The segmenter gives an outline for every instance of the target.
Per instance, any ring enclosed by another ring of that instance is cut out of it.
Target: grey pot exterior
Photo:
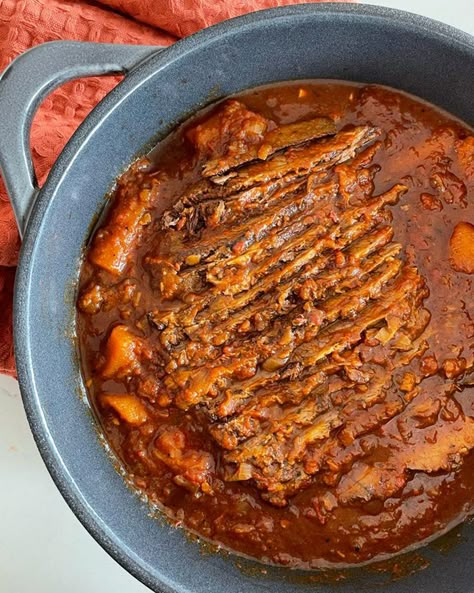
[[[267,567],[263,575],[260,565],[219,554],[203,555],[200,547],[164,521],[149,517],[149,508],[125,484],[100,441],[87,401],[81,378],[74,334],[74,294],[82,255],[92,224],[104,205],[104,197],[121,171],[157,137],[209,102],[250,87],[276,81],[307,78],[332,78],[385,84],[417,94],[474,124],[474,39],[454,29],[414,15],[373,7],[326,4],[297,6],[259,12],[219,24],[159,52],[156,48],[118,48],[61,42],[40,47],[33,56],[13,64],[0,81],[0,105],[14,115],[0,126],[0,162],[24,237],[15,291],[15,346],[18,377],[32,431],[45,462],[63,496],[88,530],[117,561],[155,591],[187,593],[326,592],[357,593],[381,590],[387,593],[474,593],[474,525],[464,525],[459,543],[445,555],[428,546],[420,553],[431,562],[427,569],[396,581],[361,569],[350,571],[339,584],[309,579],[284,569]],[[27,148],[30,117],[46,92],[69,77],[109,72],[126,72],[125,80],[106,97],[81,126],[58,159],[41,191],[36,188]]]

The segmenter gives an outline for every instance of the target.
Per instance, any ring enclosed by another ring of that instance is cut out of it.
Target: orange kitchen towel
[[[168,45],[177,39],[222,20],[256,10],[276,6],[297,4],[299,0],[0,0],[0,70],[4,69],[15,57],[30,47],[43,42],[62,39],[100,42]],[[31,146],[38,180],[42,183],[58,154],[77,126],[95,105],[117,82],[118,78],[92,78],[69,83],[56,91],[45,101],[36,115],[31,134]],[[15,265],[17,261],[20,243],[12,211],[3,184],[0,179],[0,373],[15,375],[12,338],[12,301]]]

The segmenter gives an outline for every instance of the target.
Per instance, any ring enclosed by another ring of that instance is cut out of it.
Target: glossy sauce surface
[[[410,547],[464,520],[474,509],[474,395],[473,391],[474,316],[473,273],[454,262],[452,237],[456,229],[469,234],[474,218],[474,164],[472,130],[430,105],[390,89],[326,81],[303,81],[253,90],[237,97],[248,109],[272,121],[275,127],[325,116],[334,120],[338,132],[355,126],[379,128],[378,147],[358,182],[369,198],[383,195],[397,184],[405,186],[400,197],[389,203],[379,219],[394,233],[387,246],[400,244],[401,250],[387,260],[400,275],[387,280],[389,289],[413,269],[414,289],[421,293],[412,310],[413,318],[428,310],[430,321],[415,338],[418,350],[408,362],[389,364],[391,348],[379,345],[380,334],[363,333],[356,354],[371,378],[390,376],[382,398],[351,411],[318,440],[309,442],[301,454],[304,480],[290,462],[284,479],[277,473],[268,476],[259,457],[274,460],[287,449],[258,452],[252,457],[231,439],[224,420],[206,399],[191,399],[204,391],[200,382],[191,394],[195,370],[232,353],[223,350],[232,338],[240,360],[266,330],[254,326],[245,338],[225,333],[222,344],[209,342],[204,334],[217,331],[211,322],[187,352],[191,372],[180,391],[176,372],[187,369],[185,362],[169,367],[180,337],[164,338],[163,312],[176,311],[195,293],[205,294],[209,287],[198,283],[186,290],[170,284],[170,298],[164,298],[163,267],[181,257],[184,245],[201,246],[205,233],[199,225],[174,243],[179,221],[165,227],[168,214],[188,189],[200,183],[203,164],[210,159],[193,147],[193,129],[216,111],[208,110],[179,128],[146,158],[133,165],[121,178],[102,227],[97,231],[83,265],[80,283],[77,324],[84,375],[89,394],[109,443],[123,462],[133,482],[176,521],[208,539],[263,561],[306,568],[363,562]],[[368,392],[363,379],[340,369],[350,364],[333,355],[331,361],[340,365],[324,384],[339,394],[341,379],[344,390],[329,403],[329,412],[344,409],[345,399]],[[349,158],[329,173],[334,176],[314,183],[338,183],[339,193],[327,206],[330,220],[345,214],[339,201],[343,186],[348,195],[357,192]],[[258,428],[264,435],[278,432],[282,406],[269,407]],[[257,359],[256,369],[239,367],[237,382],[281,370]],[[228,282],[215,285],[229,292],[241,276],[228,267],[219,271]],[[213,225],[209,214],[209,237],[238,224],[224,221],[218,201],[220,219]],[[212,400],[235,384],[221,382],[208,388]],[[121,256],[111,262],[106,248],[112,237]],[[201,264],[191,253],[179,273]],[[249,229],[255,223],[250,209],[239,215]],[[348,327],[359,320],[356,313],[348,314]],[[336,258],[332,273],[346,266]],[[300,438],[304,428],[288,426]],[[393,301],[394,311],[405,297]]]

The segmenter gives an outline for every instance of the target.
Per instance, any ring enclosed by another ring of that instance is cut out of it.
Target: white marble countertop
[[[108,556],[86,531],[72,513],[55,487],[39,455],[30,432],[23,409],[17,383],[8,377],[0,376],[0,474],[2,478],[0,493],[1,520],[0,525],[0,593],[145,593],[150,590],[138,582]],[[461,28],[474,35],[474,0],[380,0],[368,3],[394,7],[423,14]]]

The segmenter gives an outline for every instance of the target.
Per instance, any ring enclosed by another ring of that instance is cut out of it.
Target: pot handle
[[[31,208],[40,189],[35,174],[30,149],[30,130],[34,114],[46,96],[56,88],[69,80],[90,76],[120,74],[126,74],[145,59],[163,49],[159,47],[64,41],[53,41],[36,46],[17,57],[0,76],[0,168],[14,211],[20,234],[25,230]]]

